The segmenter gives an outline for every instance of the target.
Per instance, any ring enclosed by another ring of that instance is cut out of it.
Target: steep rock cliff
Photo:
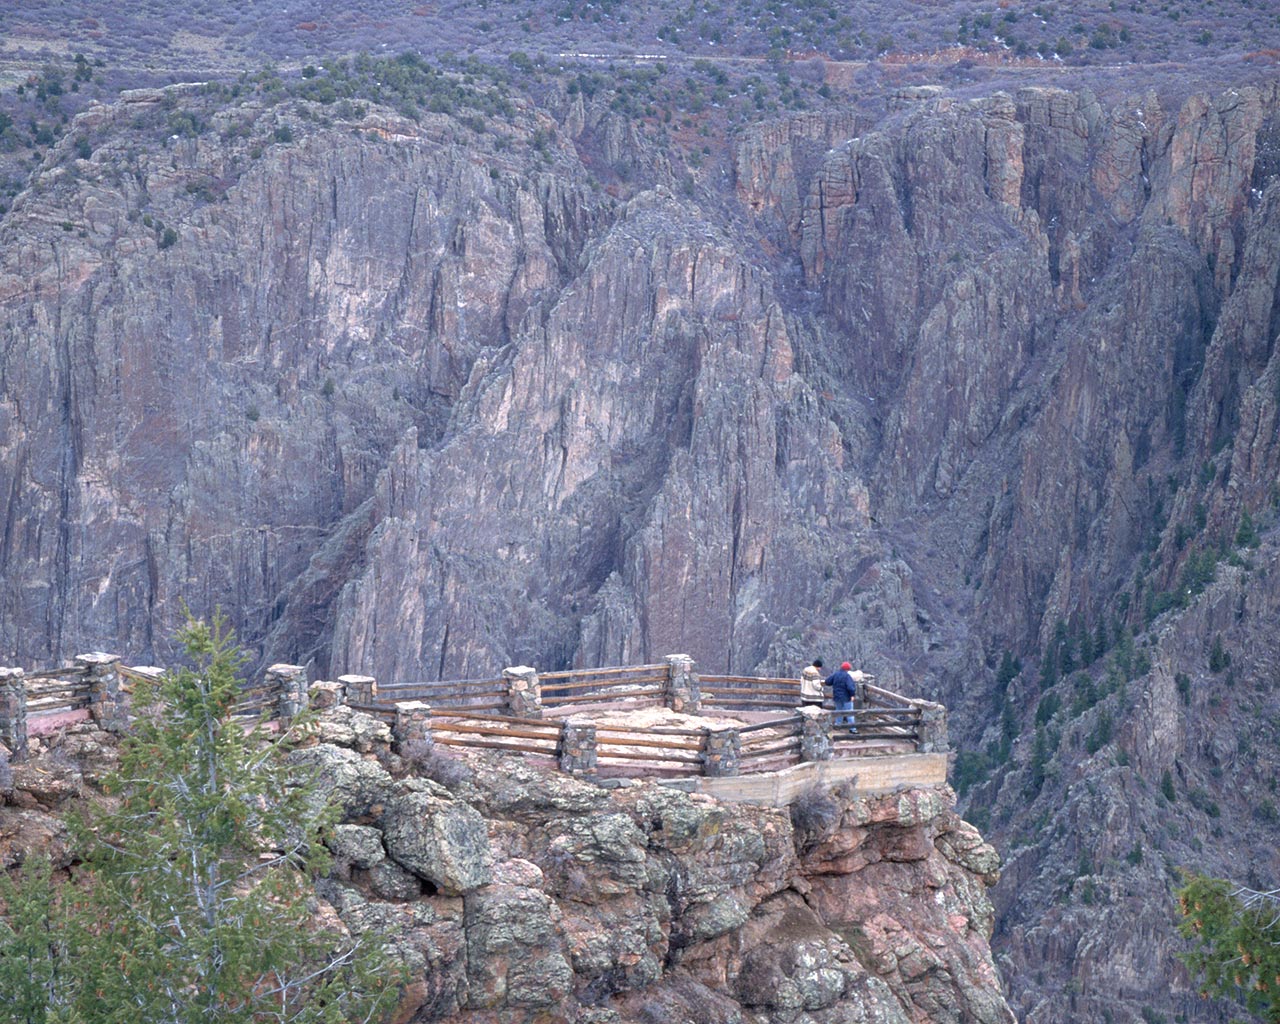
[[[386,945],[409,969],[397,1020],[622,1023],[690,1018],[717,1022],[958,1021],[1004,1024],[1013,1019],[1001,993],[988,946],[993,908],[986,891],[998,878],[999,858],[977,832],[955,815],[950,790],[910,790],[884,796],[812,795],[794,824],[787,810],[731,805],[642,782],[611,790],[503,755],[432,756],[425,765],[433,779],[391,752],[386,725],[343,708],[318,723],[317,742],[291,754],[296,763],[321,770],[322,790],[342,811],[327,841],[334,855],[333,873],[318,887],[325,903],[353,933]],[[0,790],[0,866],[7,868],[33,854],[48,853],[59,868],[72,858],[60,815],[95,793],[94,774],[114,760],[114,739],[83,725],[35,744],[31,759]]]

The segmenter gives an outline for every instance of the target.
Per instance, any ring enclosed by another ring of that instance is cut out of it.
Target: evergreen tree
[[[1064,678],[1074,672],[1077,666],[1072,641],[1069,636],[1064,636],[1059,647],[1059,675]]]
[[[1098,621],[1093,643],[1094,659],[1100,657],[1108,650],[1108,641],[1107,628],[1105,618],[1100,617]]]
[[[1236,546],[1253,548],[1259,546],[1260,539],[1251,515],[1247,509],[1242,512],[1241,519],[1235,539]]]
[[[24,1022],[115,1020],[132,1024],[327,1024],[374,1021],[385,1016],[398,993],[399,973],[380,981],[381,957],[335,932],[316,927],[309,907],[313,876],[327,867],[320,834],[331,818],[308,780],[286,762],[291,736],[270,737],[261,721],[249,730],[231,715],[241,689],[237,673],[243,659],[220,615],[211,626],[191,620],[179,635],[193,666],[135,687],[133,732],[122,743],[120,766],[103,784],[118,803],[89,817],[78,833],[89,884],[61,892],[78,896],[64,946],[50,945],[33,920],[59,904],[44,875],[44,890],[32,889],[30,914],[12,922],[11,936],[0,935],[0,964],[8,964],[12,949],[28,947],[38,982],[25,986],[33,1005]],[[58,975],[56,985],[39,981],[51,972]]]
[[[74,942],[73,921],[51,880],[52,868],[48,859],[28,860],[14,878],[0,870],[0,987],[8,1019],[17,1024],[47,1024],[58,1019],[69,1003],[67,950]]]
[[[1226,651],[1219,634],[1216,634],[1211,648],[1208,660],[1208,668],[1215,674],[1221,672],[1231,664],[1230,654]]]
[[[1272,1024],[1280,1024],[1280,891],[1262,892],[1233,886],[1226,881],[1191,874],[1177,896],[1183,919],[1178,928],[1183,936],[1196,942],[1195,948],[1182,957],[1190,969],[1203,978],[1203,994],[1239,1000],[1251,1012]]]
[[[1049,774],[1049,764],[1054,747],[1046,728],[1037,728],[1035,736],[1032,758],[1029,766],[1028,787],[1028,796],[1033,799],[1040,793]]]
[[[1082,623],[1080,627],[1079,638],[1077,642],[1081,667],[1087,667],[1092,665],[1095,659],[1095,648],[1092,635],[1086,626]]]
[[[1009,650],[1005,649],[997,672],[996,683],[997,687],[1002,694],[1014,679],[1021,673],[1022,667],[1021,661]]]

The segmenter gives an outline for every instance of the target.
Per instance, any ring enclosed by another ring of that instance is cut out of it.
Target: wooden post
[[[507,687],[507,713],[513,717],[532,718],[541,718],[543,711],[541,700],[540,683],[536,669],[528,666],[517,666],[504,669],[503,674]]]
[[[0,668],[0,742],[4,743],[15,757],[26,756],[28,745],[27,720],[27,695],[23,669],[19,668]]]

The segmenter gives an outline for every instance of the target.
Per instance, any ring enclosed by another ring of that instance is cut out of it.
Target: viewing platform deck
[[[308,682],[303,667],[273,665],[255,685],[246,685],[238,712],[248,717],[289,720],[309,705],[323,711],[345,705],[388,723],[395,745],[416,755],[465,749],[499,750],[608,785],[630,778],[655,778],[678,788],[745,802],[784,805],[812,785],[853,784],[859,792],[873,793],[946,782],[948,740],[945,707],[932,702],[908,698],[864,682],[858,684],[851,731],[841,711],[800,705],[799,679],[699,674],[691,658],[674,654],[659,664],[541,673],[529,666],[510,667],[493,679],[380,684],[369,676],[345,675],[336,680]],[[29,674],[0,667],[0,739],[16,757],[22,756],[29,737],[73,719],[91,717],[110,732],[127,730],[129,678],[160,670],[127,668],[113,655],[81,655],[72,666]]]

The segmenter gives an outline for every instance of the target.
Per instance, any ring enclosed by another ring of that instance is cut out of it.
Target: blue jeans
[[[837,712],[848,712],[847,716],[838,714],[835,717],[835,726],[848,726],[851,730],[855,725],[852,700],[847,701],[835,701],[835,708]]]

